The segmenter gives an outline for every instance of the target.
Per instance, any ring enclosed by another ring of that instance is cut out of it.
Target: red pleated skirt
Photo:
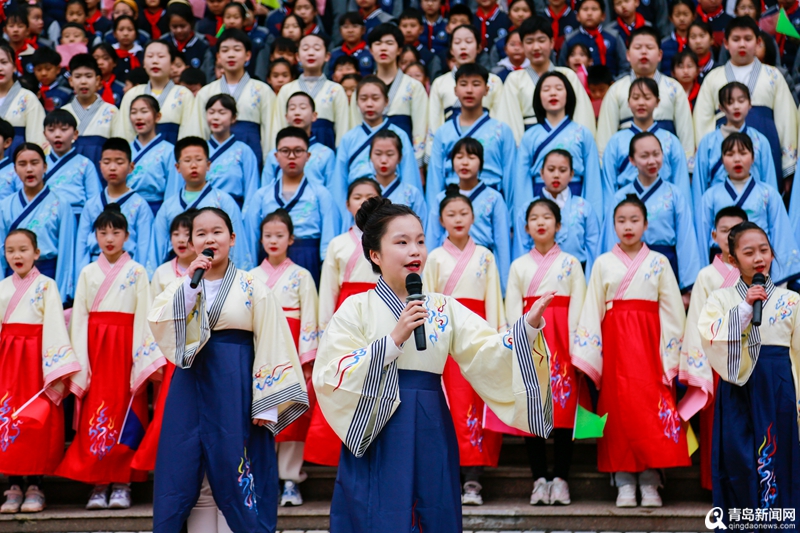
[[[131,464],[131,469],[143,471],[151,471],[155,469],[158,446],[163,420],[164,408],[168,394],[171,380],[176,368],[174,364],[168,362],[165,366],[162,380],[159,385],[157,394],[155,400],[153,418],[148,426],[144,437],[135,454]]]
[[[43,386],[42,357],[42,325],[10,323],[3,325],[0,331],[0,472],[7,475],[48,475],[53,473],[62,459],[64,447],[64,423],[63,408],[52,403],[45,394],[38,396],[50,406],[42,425],[21,419],[12,419],[12,414],[41,390]]]
[[[699,443],[700,461],[700,476],[701,486],[708,490],[712,490],[712,443],[715,402],[711,401],[705,408],[700,411],[700,439]],[[719,376],[713,369],[713,386],[714,394],[716,394]]]
[[[291,424],[275,438],[276,442],[305,442],[311,420],[312,409],[316,404],[316,399],[313,393],[313,386],[310,380],[306,383],[309,394],[309,409],[300,417]],[[292,334],[297,349],[299,350],[299,342],[301,326],[301,321],[296,318],[291,318],[287,317],[286,319]]]
[[[598,404],[598,415],[609,414],[603,436],[598,442],[598,470],[602,472],[641,472],[647,469],[667,468],[691,465],[687,443],[672,391],[662,382],[663,370],[660,354],[660,323],[658,302],[641,300],[613,300],[613,306],[607,312],[602,324],[603,344],[603,375]]]
[[[55,475],[91,484],[122,483],[146,480],[146,473],[132,471],[131,464],[136,451],[119,442],[120,436],[130,401],[130,380],[132,363],[133,329],[134,316],[128,313],[110,312],[92,312],[89,316],[88,354],[91,371],[91,380],[89,388],[81,403],[75,437]],[[132,406],[145,430],[147,426],[147,399],[144,391],[134,398]]]

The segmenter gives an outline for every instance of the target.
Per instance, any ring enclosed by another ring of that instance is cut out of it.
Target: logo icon
[[[707,514],[705,518],[705,524],[706,528],[710,530],[719,529],[724,530],[728,529],[726,525],[722,522],[724,514],[723,511],[720,507],[713,507]],[[712,516],[714,520],[712,523]]]

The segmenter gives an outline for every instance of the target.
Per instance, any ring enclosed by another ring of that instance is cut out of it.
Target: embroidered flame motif
[[[346,375],[350,375],[360,363],[367,353],[366,349],[363,348],[356,350],[345,356],[340,360],[337,369],[337,375],[339,375],[339,379],[337,385],[334,389],[334,391],[341,387],[342,382]]]
[[[21,420],[13,420],[11,417],[13,408],[10,404],[12,398],[7,392],[0,401],[0,451],[5,452],[8,448],[18,437],[20,433],[19,427],[21,424]]]
[[[760,486],[760,509],[770,509],[777,499],[778,489],[775,471],[774,472],[773,458],[777,450],[776,436],[772,434],[773,423],[767,427],[767,434],[764,438],[758,452],[758,465],[757,470],[760,478],[759,482]]]
[[[562,409],[566,407],[566,404],[571,395],[572,387],[572,380],[568,373],[568,368],[566,364],[560,360],[556,351],[550,358],[551,379],[550,377],[553,401],[559,404]]]
[[[289,375],[288,371],[294,366],[289,363],[285,363],[270,370],[269,364],[258,369],[255,374],[254,379],[256,389],[261,390],[280,384]]]
[[[467,419],[466,421],[470,436],[470,444],[474,447],[478,448],[479,452],[483,453],[483,434],[481,422],[477,415],[477,410],[475,404],[470,404],[467,414]]]
[[[239,475],[237,479],[242,491],[242,495],[244,496],[244,503],[247,508],[253,510],[258,514],[255,489],[254,484],[254,477],[251,468],[250,461],[247,455],[247,449],[244,447],[244,453],[239,466],[238,471]]]
[[[446,331],[446,329],[449,324],[449,316],[443,312],[447,301],[442,297],[438,296],[426,297],[425,306],[428,313],[428,324],[433,325],[433,331],[429,336],[429,341],[434,344],[438,341],[439,337],[437,333]]]
[[[680,435],[680,418],[678,413],[673,404],[672,400],[663,393],[662,393],[659,402],[659,417],[664,427],[664,435],[672,440],[676,443],[678,443]]]
[[[713,343],[720,331],[722,322],[722,318],[720,318],[716,321],[710,326],[711,334],[710,344],[713,345]]]
[[[101,461],[110,452],[117,442],[118,431],[115,428],[114,420],[107,416],[108,407],[102,402],[90,419],[89,428],[90,452]]]

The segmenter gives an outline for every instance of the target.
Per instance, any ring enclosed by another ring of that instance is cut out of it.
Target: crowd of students
[[[398,292],[385,285],[363,225],[376,221],[358,210],[373,197],[386,198],[418,218],[429,254],[403,267],[423,274],[425,292],[455,299],[503,334],[543,298],[551,409],[537,407],[549,423],[521,425],[466,360],[455,355],[439,368],[456,432],[463,505],[480,505],[483,468],[497,466],[504,432],[524,436],[534,481],[530,504],[568,504],[572,437],[578,403],[609,418],[598,444],[598,470],[612,474],[620,506],[659,506],[663,469],[691,464],[686,431],[691,418],[699,417],[702,482],[720,507],[798,507],[800,495],[778,474],[763,492],[763,472],[796,472],[800,468],[798,344],[793,335],[796,292],[800,269],[800,187],[792,187],[797,167],[798,111],[795,95],[798,41],[774,32],[778,9],[793,21],[798,4],[765,6],[746,0],[724,7],[720,0],[578,1],[447,2],[355,1],[357,12],[344,2],[289,1],[271,11],[248,1],[188,2],[69,0],[61,11],[36,3],[6,4],[2,14],[7,43],[0,44],[0,232],[3,241],[0,348],[0,469],[11,481],[0,513],[37,512],[45,508],[42,475],[58,475],[95,485],[86,508],[128,508],[131,483],[156,468],[157,524],[168,532],[188,521],[190,533],[245,529],[256,500],[300,506],[303,461],[334,466],[360,457],[392,414],[360,441],[349,409],[363,409],[358,349],[343,358],[321,350],[348,345],[325,335],[347,297],[371,290]],[[244,330],[255,336],[255,352],[242,358],[242,402],[217,406],[224,390],[210,378],[215,362],[192,364],[199,349],[221,354],[243,342],[240,336],[209,336],[210,330]],[[240,441],[270,442],[275,433],[280,499],[252,483],[272,467],[241,452]],[[231,442],[214,429],[210,418],[235,419],[244,404],[246,424]],[[427,308],[432,343],[455,315]],[[216,273],[196,289],[186,279],[199,268]],[[555,442],[555,468],[549,471],[544,448],[551,429]],[[766,300],[763,325],[750,325],[756,300]],[[75,434],[65,453],[65,397]],[[244,493],[244,508],[211,494]],[[392,236],[394,246],[411,246],[416,236]],[[763,289],[748,287],[761,272],[770,274]],[[225,467],[237,469],[238,482],[221,481]],[[247,313],[221,309],[240,297]],[[741,394],[774,398],[758,407]],[[185,420],[170,403],[192,404]],[[196,436],[190,428],[206,425],[212,437]],[[153,412],[148,412],[148,385],[153,382]],[[762,439],[773,446],[764,464]]]

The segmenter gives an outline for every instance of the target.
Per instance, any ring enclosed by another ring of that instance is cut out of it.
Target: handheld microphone
[[[415,273],[411,273],[407,276],[405,284],[407,292],[409,293],[406,302],[422,300],[426,297],[422,294],[422,281],[420,276]],[[417,351],[426,351],[426,342],[424,325],[421,325],[414,329],[414,337]]]
[[[198,268],[194,273],[190,282],[190,287],[193,289],[197,288],[205,273],[205,269]],[[204,249],[202,253],[204,256],[208,257],[213,260],[214,256],[214,251],[211,249]]]
[[[753,315],[751,323],[755,326],[761,326],[762,316],[763,300],[756,300],[753,305]],[[765,277],[762,273],[758,272],[752,277],[752,285],[764,286],[766,281]]]

